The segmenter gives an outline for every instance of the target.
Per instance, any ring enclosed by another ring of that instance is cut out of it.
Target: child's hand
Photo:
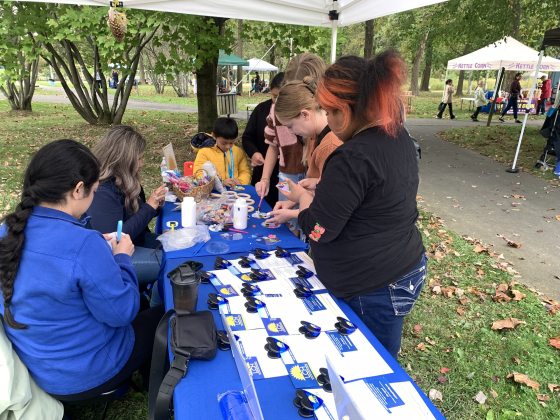
[[[116,239],[112,239],[111,242],[113,253],[115,255],[124,253],[130,256],[134,253],[134,245],[129,235],[122,232],[121,239],[117,244]]]
[[[251,158],[251,166],[255,167],[260,166],[262,166],[265,162],[265,160],[263,156],[260,152],[255,152]]]
[[[290,179],[286,179],[289,189],[289,191],[282,191],[282,194],[286,197],[291,201],[297,203],[299,203],[301,196],[308,193],[305,189],[305,188],[300,185],[295,183],[291,180]]]
[[[299,185],[303,187],[307,190],[315,190],[317,185],[319,181],[319,178],[307,178],[298,182]]]
[[[240,183],[238,179],[234,178],[229,178],[223,181],[223,185],[230,188],[234,188],[236,185],[240,185]]]
[[[280,224],[285,223],[294,218],[297,218],[299,211],[297,210],[282,208],[284,209],[277,209],[270,212],[271,218],[267,220],[269,223],[273,223]]]

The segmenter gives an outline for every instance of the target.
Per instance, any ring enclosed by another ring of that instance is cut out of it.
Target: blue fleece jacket
[[[129,234],[135,245],[139,246],[143,245],[144,233],[149,232],[148,225],[152,218],[157,215],[157,211],[146,202],[144,191],[142,189],[138,198],[139,208],[136,213],[130,213],[125,207],[125,200],[124,195],[115,184],[115,180],[111,179],[102,183],[97,190],[92,203],[88,210],[88,214],[91,218],[91,227],[96,230],[102,233],[108,233],[116,231],[117,223],[119,220],[123,220],[123,232]]]
[[[112,255],[110,248],[99,232],[85,228],[84,223],[65,213],[52,209],[37,206],[33,210],[25,229],[25,242],[18,272],[15,281],[11,309],[16,321],[28,325],[27,329],[13,329],[4,322],[5,330],[17,353],[40,387],[51,394],[68,395],[86,391],[102,384],[117,374],[129,359],[134,345],[134,334],[131,323],[139,311],[139,293],[136,275],[129,256],[125,254]],[[0,311],[4,313],[3,299],[0,299]],[[1,236],[5,236],[5,226],[2,227]]]

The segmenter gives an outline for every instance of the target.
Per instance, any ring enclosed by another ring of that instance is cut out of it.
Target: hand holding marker
[[[119,241],[120,242],[122,234],[123,222],[122,220],[119,220],[117,224],[116,240],[118,244]]]

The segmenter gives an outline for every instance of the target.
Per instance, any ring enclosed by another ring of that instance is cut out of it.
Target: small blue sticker
[[[247,357],[246,360],[247,367],[249,372],[253,379],[254,380],[264,379],[264,375],[256,357]]]
[[[289,335],[281,319],[279,318],[263,318],[262,320],[265,327],[267,331],[270,336],[276,336]]]
[[[392,408],[404,405],[404,403],[392,387],[387,379],[384,374],[380,376],[372,377],[364,379],[364,382],[368,387],[384,408],[390,413]]]
[[[357,348],[349,336],[342,335],[336,331],[327,331],[326,333],[333,343],[337,349],[342,355],[347,352],[357,351]]]
[[[312,284],[306,279],[305,278],[293,277],[294,278],[290,278],[290,280],[293,284],[295,286],[299,284],[308,288],[311,289],[313,288]]]
[[[311,369],[307,363],[296,363],[294,364],[285,364],[286,368],[291,381],[296,389],[309,388],[313,388],[320,387]]]
[[[246,328],[241,314],[229,314],[225,316],[226,321],[228,325],[232,331],[246,330]]]
[[[325,310],[327,309],[317,296],[313,295],[309,297],[302,300],[307,309],[311,312],[315,312]]]

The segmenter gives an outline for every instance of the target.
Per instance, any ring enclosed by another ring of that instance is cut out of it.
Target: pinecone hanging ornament
[[[127,19],[125,13],[117,11],[115,8],[112,7],[109,9],[107,22],[110,29],[112,33],[116,40],[120,42],[124,39],[127,29]]]

